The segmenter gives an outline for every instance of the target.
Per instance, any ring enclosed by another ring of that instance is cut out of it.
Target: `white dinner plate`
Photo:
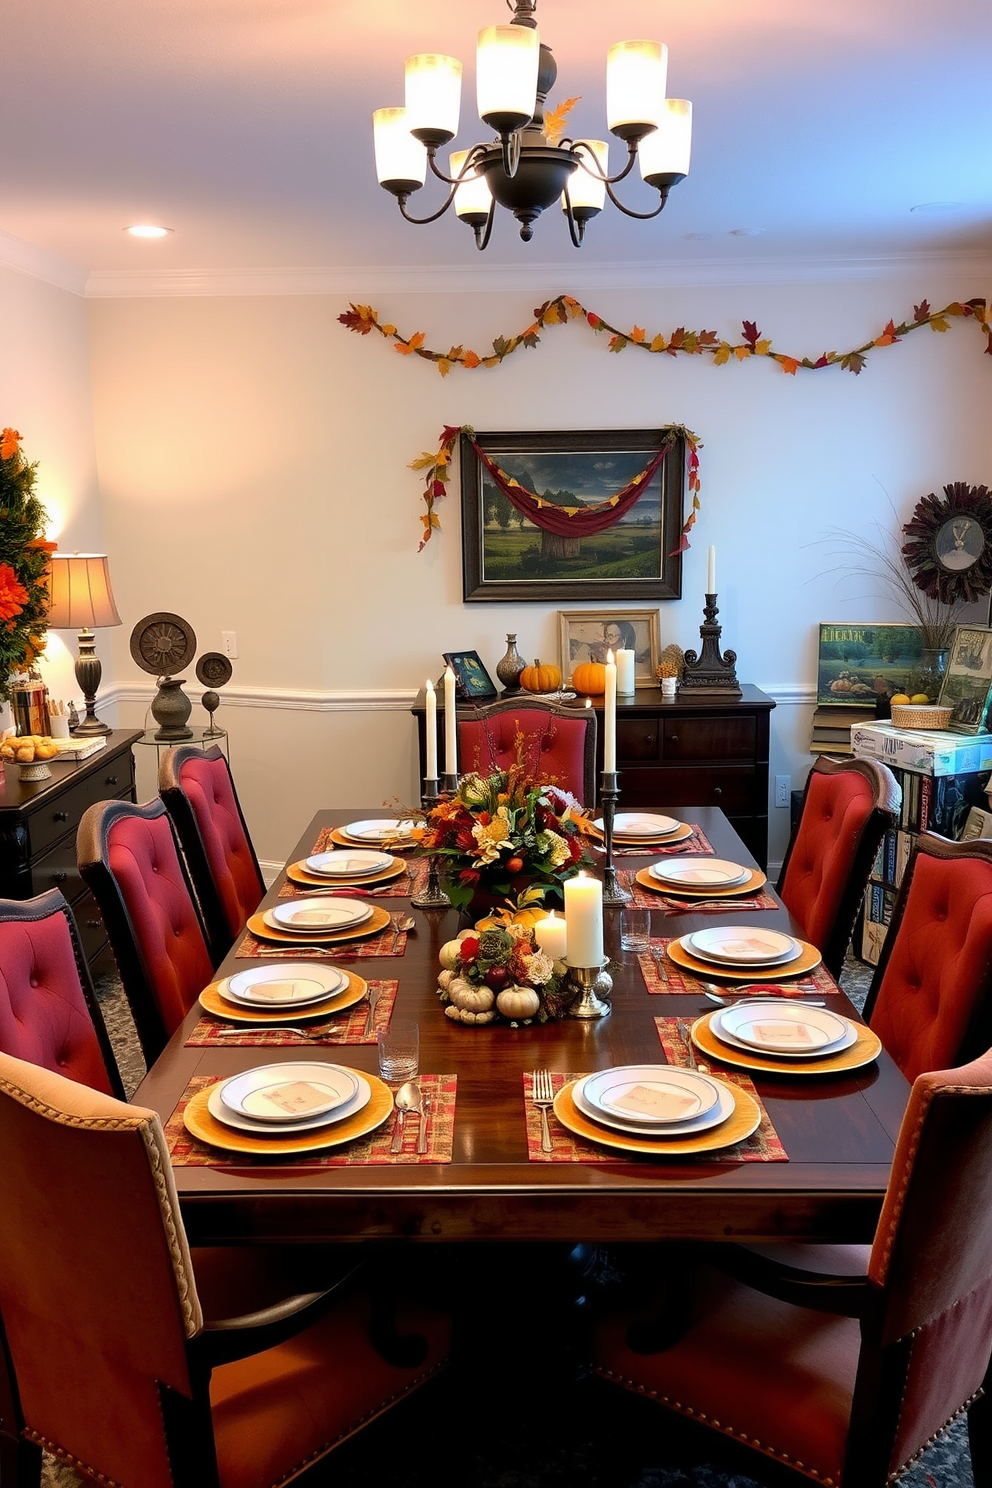
[[[359,900],[328,896],[281,902],[265,912],[263,918],[271,928],[317,934],[353,928],[371,917],[373,906]]]
[[[337,968],[312,965],[302,966],[285,963],[253,968],[218,982],[218,993],[224,1000],[240,1006],[261,1007],[280,1009],[307,1005],[324,1000],[342,990],[348,983],[347,974]]]
[[[728,861],[707,857],[669,858],[649,867],[651,877],[674,886],[688,886],[702,888],[716,888],[729,887],[746,881],[750,876],[750,871],[741,865]]]
[[[358,1080],[354,1071],[335,1064],[297,1061],[287,1061],[257,1067],[232,1077],[220,1086],[220,1098],[225,1108],[256,1123],[297,1126],[300,1121],[308,1121],[327,1114],[350,1102],[358,1091]]]
[[[734,1046],[778,1056],[806,1058],[837,1053],[853,1044],[857,1036],[855,1027],[850,1021],[830,1011],[782,1000],[764,1002],[756,998],[721,1010],[709,1023],[715,1035]]]
[[[735,1109],[735,1100],[732,1092],[727,1085],[717,1081],[718,1097],[716,1104],[708,1111],[703,1114],[685,1121],[669,1123],[662,1127],[655,1125],[644,1125],[604,1111],[593,1105],[584,1094],[583,1088],[585,1081],[580,1079],[572,1089],[572,1098],[577,1108],[590,1119],[613,1130],[639,1136],[664,1138],[701,1132],[716,1127],[729,1118]]]
[[[697,1071],[661,1064],[621,1066],[596,1072],[581,1081],[583,1096],[599,1113],[637,1123],[652,1130],[668,1129],[673,1124],[694,1119],[714,1109],[719,1097],[719,1084]]]
[[[796,959],[801,955],[802,947],[794,938],[784,933],[741,926],[721,926],[693,932],[681,939],[689,953],[709,962],[734,966],[765,966],[776,965]]]
[[[384,872],[393,866],[394,860],[391,854],[362,850],[339,849],[310,856],[304,860],[305,867],[311,873],[333,879],[339,876],[362,877]]]
[[[682,824],[677,820],[663,816],[635,813],[621,813],[614,816],[613,833],[615,838],[621,836],[636,839],[657,837],[669,834],[679,829]],[[599,831],[605,833],[605,824],[603,818],[595,819],[594,826]]]
[[[386,841],[396,838],[406,838],[415,825],[412,819],[398,819],[393,818],[363,820],[347,824],[342,830],[348,836],[357,840],[375,843]]]
[[[351,1099],[329,1112],[306,1119],[293,1121],[286,1124],[253,1120],[238,1113],[226,1106],[222,1099],[222,1085],[216,1085],[210,1092],[208,1100],[208,1110],[215,1119],[232,1128],[258,1137],[292,1135],[319,1129],[342,1121],[365,1107],[371,1099],[371,1086],[356,1070],[355,1077],[359,1088]]]

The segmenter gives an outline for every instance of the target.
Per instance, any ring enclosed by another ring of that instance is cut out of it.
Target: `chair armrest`
[[[864,1317],[877,1291],[866,1276],[839,1275],[809,1271],[779,1262],[735,1244],[718,1244],[705,1247],[705,1259],[707,1263],[762,1293],[792,1304],[836,1315],[858,1318]]]
[[[362,1267],[356,1266],[327,1290],[293,1295],[267,1308],[233,1317],[206,1321],[202,1332],[190,1342],[190,1347],[208,1368],[250,1356],[281,1344],[304,1330],[321,1317],[340,1299]]]

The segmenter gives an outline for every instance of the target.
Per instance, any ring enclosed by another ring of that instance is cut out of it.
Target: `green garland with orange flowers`
[[[49,601],[48,576],[50,555],[57,545],[44,539],[45,509],[35,493],[37,463],[29,464],[22,453],[19,432],[9,427],[0,430],[0,699],[7,700],[11,676],[29,666],[44,649]]]

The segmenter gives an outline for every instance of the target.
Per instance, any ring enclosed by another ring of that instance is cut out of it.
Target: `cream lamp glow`
[[[102,675],[102,666],[95,653],[95,629],[117,626],[122,623],[113,597],[106,554],[53,553],[51,560],[49,585],[50,601],[46,622],[51,629],[78,629],[79,653],[75,662],[75,676],[85,701],[85,719],[71,732],[80,736],[108,735],[112,729],[97,718],[95,711],[95,697]]]

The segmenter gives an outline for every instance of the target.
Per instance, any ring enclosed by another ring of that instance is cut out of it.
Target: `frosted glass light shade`
[[[388,188],[402,186],[409,191],[423,185],[426,177],[426,151],[424,146],[410,134],[406,108],[392,107],[375,110],[373,114],[374,142],[377,176],[380,184]]]
[[[492,201],[492,195],[487,179],[473,168],[456,189],[454,204],[457,215],[462,218],[488,217]],[[453,177],[457,177],[463,168],[470,150],[454,151],[449,158],[450,167],[449,174]]]
[[[408,128],[411,132],[424,131],[435,137],[443,135],[445,139],[452,139],[458,133],[462,68],[461,62],[454,58],[434,53],[412,55],[407,59],[405,71],[405,100]]]
[[[605,182],[590,174],[581,164],[569,179],[568,194],[573,210],[582,209],[599,212],[604,207],[606,192]],[[608,174],[608,141],[585,140],[576,143],[575,147],[581,157],[587,159],[593,168],[597,166],[603,175]],[[565,193],[560,200],[565,210]],[[589,159],[590,153],[594,159]]]
[[[479,32],[477,55],[477,103],[480,117],[498,132],[507,133],[528,123],[533,116],[536,102],[540,42],[537,30],[526,26],[506,25],[486,28]]]
[[[610,47],[607,60],[607,119],[609,129],[623,138],[637,137],[647,132],[647,127],[658,124],[667,86],[668,47],[663,43],[646,40],[631,40],[617,43]]]
[[[666,99],[657,130],[641,139],[638,148],[639,165],[642,177],[649,184],[655,184],[654,177],[684,176],[689,174],[691,147],[692,105],[690,101],[681,99]]]

